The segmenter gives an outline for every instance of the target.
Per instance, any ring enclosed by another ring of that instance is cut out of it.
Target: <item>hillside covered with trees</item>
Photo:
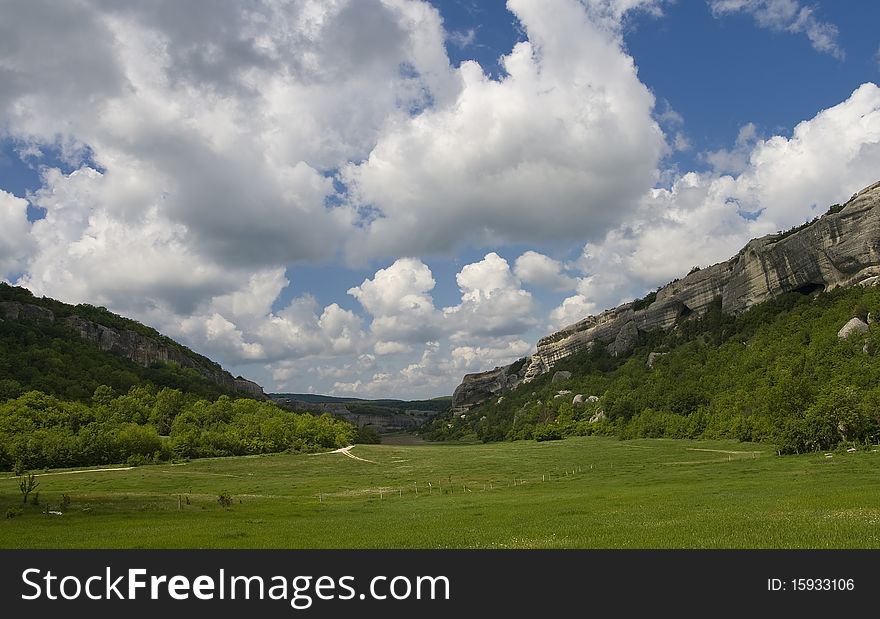
[[[192,368],[183,368],[179,364],[158,362],[144,367],[120,355],[101,350],[78,335],[63,319],[72,316],[78,316],[105,327],[131,331],[150,338],[196,361],[199,365],[221,371],[220,366],[211,360],[194,352],[151,328],[102,308],[86,304],[71,305],[46,297],[34,297],[28,290],[0,282],[0,302],[12,301],[47,309],[54,314],[54,321],[25,318],[0,320],[0,401],[13,398],[32,390],[37,390],[64,400],[87,402],[101,384],[120,392],[126,392],[134,386],[147,384],[175,389],[212,399],[225,395],[235,396],[236,392],[217,383]]]
[[[484,441],[527,439],[547,440],[574,435],[615,435],[619,437],[730,438],[775,444],[783,454],[872,444],[880,440],[880,325],[870,320],[880,312],[880,288],[857,286],[813,294],[786,293],[735,316],[721,313],[720,297],[704,314],[683,317],[672,330],[643,332],[632,354],[614,357],[600,344],[558,363],[549,373],[459,415],[436,420],[426,433],[427,438],[444,439],[474,435]],[[854,316],[870,323],[868,331],[840,339],[837,332]]]
[[[0,283],[0,302],[22,315],[0,317],[0,470],[24,470],[121,463],[140,464],[174,459],[255,454],[289,451],[309,451],[351,444],[357,432],[351,424],[327,415],[288,412],[269,402],[252,399],[210,378],[219,375],[231,378],[219,365],[142,324],[91,305],[70,305],[48,298],[37,298],[25,289]],[[144,366],[114,352],[103,350],[72,329],[66,318],[75,316],[119,332],[133,332],[177,354],[178,358],[205,371],[161,360]],[[31,309],[20,313],[19,303]]]

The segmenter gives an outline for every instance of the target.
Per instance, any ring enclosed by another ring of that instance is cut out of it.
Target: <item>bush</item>
[[[23,513],[22,508],[16,506],[12,506],[6,509],[6,519],[12,519],[22,515]]]
[[[218,502],[222,507],[226,508],[230,508],[233,502],[233,498],[229,493],[224,491],[219,494],[218,498]]]
[[[535,428],[532,434],[534,439],[540,442],[544,441],[561,440],[563,437],[561,430],[557,427],[552,425],[543,425]]]
[[[130,467],[137,467],[147,464],[152,461],[145,456],[141,454],[133,454],[126,459],[126,465]]]

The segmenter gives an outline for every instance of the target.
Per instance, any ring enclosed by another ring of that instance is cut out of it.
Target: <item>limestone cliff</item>
[[[733,314],[780,294],[793,291],[807,293],[860,283],[880,282],[880,181],[854,195],[840,210],[825,215],[809,225],[791,233],[770,235],[750,241],[737,255],[726,261],[694,272],[659,289],[654,297],[638,303],[628,303],[594,316],[589,316],[539,340],[536,353],[525,360],[521,382],[528,382],[548,371],[561,360],[600,341],[614,355],[627,354],[635,345],[639,331],[672,328],[680,317],[704,312],[716,298],[721,297],[722,311]],[[512,366],[505,366],[488,372],[466,375],[453,395],[453,410],[461,412],[489,398],[499,395],[519,382],[509,383],[508,374]]]

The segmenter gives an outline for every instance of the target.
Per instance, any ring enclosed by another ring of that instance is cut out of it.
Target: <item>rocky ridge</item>
[[[453,413],[459,414],[492,397],[496,397],[522,383],[526,383],[549,371],[561,360],[600,342],[614,355],[627,354],[635,345],[640,331],[672,328],[678,320],[691,314],[701,314],[720,296],[722,311],[729,314],[739,313],[751,306],[786,292],[808,293],[858,284],[875,284],[880,282],[880,181],[855,194],[840,210],[826,214],[809,225],[790,233],[777,233],[752,240],[730,260],[694,272],[659,289],[653,299],[627,303],[577,322],[539,340],[535,354],[510,366],[498,367],[490,371],[466,375],[453,394]]]
[[[157,340],[128,329],[119,329],[105,326],[76,315],[72,315],[62,319],[65,325],[85,340],[90,342],[103,351],[118,354],[146,368],[155,362],[174,363],[182,367],[195,370],[213,382],[227,389],[237,391],[257,399],[267,399],[262,387],[255,382],[239,377],[235,377],[218,365],[200,361],[186,354],[184,350],[169,346]],[[17,301],[1,301],[0,306],[0,320],[17,320],[26,319],[51,322],[55,322],[56,318],[53,312],[47,308]]]

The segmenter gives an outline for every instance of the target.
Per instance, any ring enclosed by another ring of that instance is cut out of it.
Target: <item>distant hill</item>
[[[327,412],[351,422],[359,428],[370,428],[380,432],[417,429],[435,416],[448,413],[452,404],[451,395],[427,400],[411,400],[382,399],[374,400],[329,396],[313,394],[285,394],[269,394],[269,398],[281,407],[293,411],[306,411]]]
[[[350,397],[341,397],[317,394],[281,393],[268,395],[273,399],[285,398],[302,402],[315,403],[344,403],[358,405],[369,405],[397,411],[411,409],[443,411],[450,408],[453,396],[442,396],[425,400],[373,399]]]
[[[105,385],[123,393],[133,386],[147,383],[160,387],[168,387],[202,397],[215,398],[221,395],[245,396],[265,399],[260,386],[241,377],[235,377],[218,364],[141,323],[88,304],[71,305],[46,297],[37,298],[27,289],[0,283],[0,401],[10,399],[28,391],[36,390],[66,400],[87,401],[99,385]]]

